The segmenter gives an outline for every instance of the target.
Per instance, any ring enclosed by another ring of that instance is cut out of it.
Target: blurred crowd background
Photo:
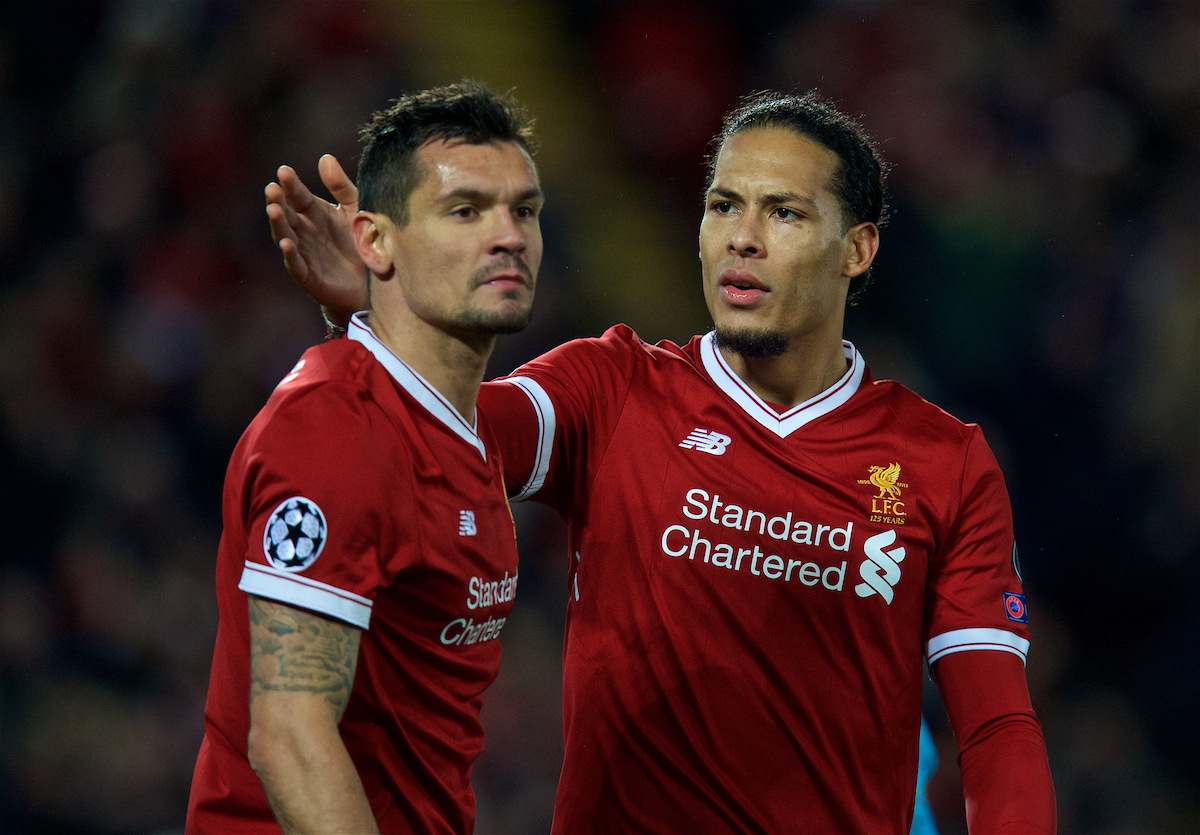
[[[198,743],[216,618],[213,584],[223,473],[237,437],[305,347],[324,338],[318,310],[290,281],[269,238],[261,190],[285,162],[315,186],[317,156],[332,151],[354,170],[357,126],[400,92],[470,76],[518,94],[538,117],[547,245],[533,327],[500,343],[491,370],[498,375],[563,340],[627,321],[645,338],[683,340],[710,327],[700,293],[696,243],[708,139],[738,96],[761,88],[817,89],[863,121],[892,165],[892,216],[870,288],[846,325],[878,377],[895,377],[963,419],[981,423],[1008,476],[1034,636],[1028,669],[1056,780],[1062,833],[1200,832],[1200,113],[1200,4],[1191,0],[1059,0],[751,2],[430,2],[167,0],[43,0],[5,4],[0,14],[0,781],[0,833],[180,833]],[[562,524],[542,507],[520,506],[521,592],[505,635],[504,670],[485,703],[488,749],[476,767],[480,835],[547,832],[561,754],[560,663],[566,560]],[[965,832],[954,741],[933,687],[925,706],[942,755],[930,792],[943,833]]]

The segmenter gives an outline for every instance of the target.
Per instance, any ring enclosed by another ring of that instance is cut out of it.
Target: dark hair
[[[492,93],[481,81],[465,80],[460,83],[429,89],[400,97],[388,108],[374,114],[369,122],[360,129],[359,135],[364,145],[358,168],[357,182],[360,209],[386,214],[401,227],[409,221],[408,200],[426,174],[416,159],[416,151],[431,140],[464,140],[471,144],[486,144],[494,142],[514,142],[532,154],[532,120],[523,106],[509,93],[499,95]]]
[[[736,133],[753,128],[780,128],[788,130],[825,148],[835,155],[838,162],[830,177],[829,188],[841,205],[846,228],[866,221],[882,227],[888,218],[885,185],[887,169],[872,140],[855,120],[840,111],[813,91],[800,95],[763,91],[746,97],[726,116],[721,130],[715,138],[709,161],[709,186],[713,179],[717,157],[724,142]],[[869,270],[851,281],[848,298],[851,304],[869,282]]]

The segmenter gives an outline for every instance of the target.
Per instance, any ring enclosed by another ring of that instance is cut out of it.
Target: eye
[[[525,219],[531,219],[536,218],[537,212],[535,208],[531,206],[519,206],[513,211],[518,218]]]
[[[461,206],[450,211],[451,216],[458,217],[464,219],[469,219],[477,216],[479,211],[473,206]]]
[[[773,214],[780,219],[786,221],[800,220],[804,218],[800,213],[792,209],[785,207],[779,207],[774,210]]]
[[[735,209],[734,205],[730,202],[726,201],[716,201],[710,204],[709,209],[711,211],[720,214],[728,214],[734,211]]]

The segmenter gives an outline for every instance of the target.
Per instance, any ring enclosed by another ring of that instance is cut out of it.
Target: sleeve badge
[[[303,571],[314,563],[322,551],[327,539],[326,519],[317,503],[297,495],[281,503],[273,512],[267,522],[263,540],[264,555],[269,565],[274,568],[291,572]]]
[[[1004,607],[1007,618],[1012,621],[1024,624],[1028,624],[1028,617],[1024,595],[1016,593],[1004,593]]]

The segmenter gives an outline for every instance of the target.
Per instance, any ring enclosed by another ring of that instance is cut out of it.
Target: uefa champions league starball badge
[[[268,563],[274,568],[292,572],[303,571],[315,561],[325,545],[327,530],[325,517],[319,507],[307,498],[296,496],[281,503],[272,513],[264,531],[263,548]]]

